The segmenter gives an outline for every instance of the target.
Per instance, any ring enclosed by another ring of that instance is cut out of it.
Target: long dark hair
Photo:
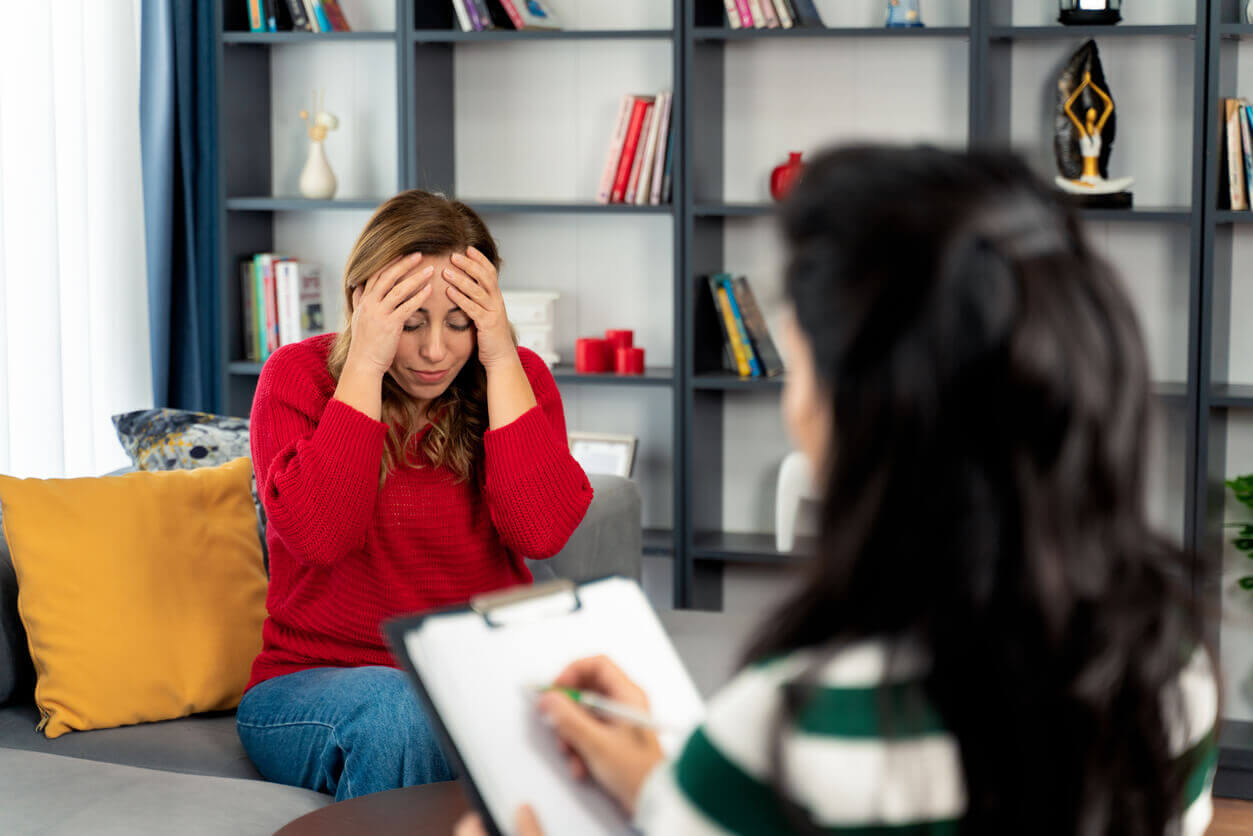
[[[776,611],[749,653],[755,659],[803,648],[832,649],[868,637],[918,642],[933,662],[923,688],[959,744],[969,800],[963,832],[985,834],[1162,834],[1180,809],[1186,773],[1169,751],[1167,732],[1181,706],[1175,682],[1200,633],[1183,583],[1184,553],[1155,532],[1145,517],[1144,486],[1151,380],[1136,318],[1110,267],[1090,249],[1073,214],[1014,155],[993,152],[951,153],[932,148],[850,147],[815,157],[781,214],[789,252],[786,287],[834,415],[819,544],[806,584]]]

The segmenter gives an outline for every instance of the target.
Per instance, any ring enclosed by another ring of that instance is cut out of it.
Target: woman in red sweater
[[[345,267],[344,284],[349,322],[342,332],[283,347],[268,360],[261,374],[251,412],[251,447],[259,494],[266,512],[270,575],[263,643],[236,718],[240,737],[255,766],[270,780],[335,794],[337,799],[453,777],[426,719],[381,640],[380,622],[397,614],[464,602],[473,595],[532,580],[524,560],[557,554],[581,521],[593,495],[586,477],[568,451],[561,401],[553,377],[535,353],[516,347],[497,283],[498,251],[482,220],[464,204],[414,189],[395,196],[378,209],[359,237]]]

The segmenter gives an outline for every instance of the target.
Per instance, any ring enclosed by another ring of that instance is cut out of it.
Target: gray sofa
[[[16,610],[16,581],[7,547],[0,535],[0,697],[8,681],[17,680],[13,698],[0,707],[0,834],[142,833],[269,833],[294,818],[332,802],[329,796],[265,782],[248,759],[236,735],[232,712],[112,729],[71,733],[50,741],[34,730],[39,717],[33,702],[33,674]],[[532,565],[537,581],[554,575],[578,579],[613,573],[639,577],[642,555],[639,493],[633,482],[608,476],[592,476],[595,498],[583,523],[560,555]],[[726,627],[707,614],[676,613],[663,616],[704,691],[726,678],[733,646]]]

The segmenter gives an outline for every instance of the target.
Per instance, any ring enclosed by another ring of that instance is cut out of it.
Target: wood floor
[[[1214,803],[1214,820],[1206,836],[1253,836],[1253,802],[1215,798]]]

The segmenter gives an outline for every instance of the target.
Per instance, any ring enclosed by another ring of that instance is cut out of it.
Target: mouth
[[[446,377],[449,371],[449,369],[433,371],[424,371],[413,369],[409,370],[421,381],[428,384],[438,383]]]

